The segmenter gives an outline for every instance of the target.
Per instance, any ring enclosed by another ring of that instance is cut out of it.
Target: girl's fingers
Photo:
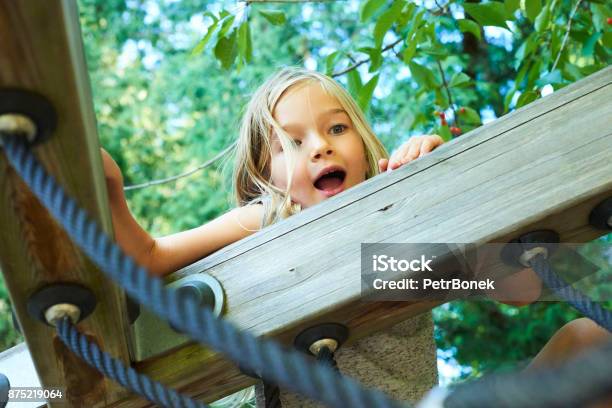
[[[410,143],[405,143],[396,151],[392,154],[390,159],[388,163],[388,166],[387,171],[392,170],[398,168],[401,164],[401,159],[405,153],[406,150],[409,144]]]
[[[435,148],[443,144],[444,143],[444,139],[442,139],[442,137],[438,135],[431,135],[431,137],[430,138],[433,144],[433,148]]]
[[[402,160],[402,164],[405,164],[419,157],[419,152],[421,148],[421,144],[423,143],[423,139],[419,138],[418,138],[412,143],[411,143],[407,153],[404,156]]]
[[[390,171],[398,168],[407,163],[423,156],[432,151],[437,147],[444,143],[444,141],[439,135],[427,135],[425,136],[415,136],[409,139],[409,141],[403,144],[397,151],[392,154],[390,159],[386,162],[386,171]],[[379,162],[379,167],[381,172],[385,170],[380,167],[382,159]]]
[[[389,159],[383,158],[378,161],[379,172],[384,172],[387,170],[389,162]]]
[[[425,139],[427,140],[424,140],[421,146],[420,151],[419,158],[432,151],[436,146],[434,141],[430,139]]]

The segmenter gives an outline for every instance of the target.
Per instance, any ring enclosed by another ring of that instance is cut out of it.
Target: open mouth
[[[336,170],[329,173],[323,175],[317,179],[314,183],[315,188],[324,192],[333,192],[341,187],[344,181],[346,176],[346,172],[342,170]]]

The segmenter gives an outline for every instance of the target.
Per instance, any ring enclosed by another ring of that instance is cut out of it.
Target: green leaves
[[[438,86],[437,80],[434,75],[432,71],[425,67],[414,62],[411,62],[408,64],[412,75],[415,80],[420,86],[428,88],[434,88]]]
[[[442,87],[438,87],[434,89],[435,101],[434,99],[435,104],[439,106],[442,110],[446,110],[449,106],[449,101],[448,94],[445,89],[441,88]]]
[[[534,26],[535,26],[536,31],[540,33],[544,31],[548,28],[551,18],[551,14],[550,5],[545,6],[547,7],[543,7],[541,11],[536,18]]]
[[[590,8],[593,17],[592,21],[597,31],[604,31],[607,25],[607,18],[612,16],[612,9],[603,4],[599,4],[591,3]],[[607,33],[610,33],[609,29]]]
[[[535,22],[536,18],[540,12],[542,7],[541,0],[520,0],[520,7],[523,13],[530,21]]]
[[[469,76],[464,73],[460,72],[461,73],[455,73],[449,82],[449,87],[466,87],[471,85],[471,81]]]
[[[224,9],[220,11],[218,16],[208,10],[204,15],[213,19],[212,24],[209,26],[205,35],[194,48],[190,54],[193,56],[200,54],[215,35],[217,39],[214,48],[214,55],[219,61],[224,69],[230,69],[239,55],[238,70],[242,67],[244,63],[250,63],[253,59],[253,45],[249,21],[246,19],[236,28],[236,16]],[[283,25],[286,21],[286,17],[284,12],[276,10],[258,10],[259,14],[265,18],[268,22],[274,25]]]
[[[219,19],[213,14],[207,11],[204,16],[209,16],[213,19],[213,23],[209,26],[207,32],[201,41],[200,40],[196,46],[192,51],[191,55],[194,56],[200,54],[204,49],[212,37],[217,28],[219,23]]]
[[[452,135],[448,126],[449,125],[440,125],[440,126],[436,128],[435,133],[439,135],[446,142],[450,141],[452,139]]]
[[[474,18],[477,22],[483,26],[496,26],[504,28],[508,28],[506,24],[507,15],[506,8],[502,2],[491,1],[486,3],[466,3],[463,5],[466,12]]]
[[[402,57],[405,64],[409,64],[411,61],[416,51],[416,46],[417,48],[418,41],[414,40],[415,41],[411,41],[403,52],[403,53]]]
[[[381,49],[377,48],[367,47],[363,47],[357,50],[364,53],[365,53],[369,56],[370,60],[370,64],[369,71],[370,73],[374,72],[378,70],[382,64],[382,53]]]
[[[349,92],[353,97],[360,108],[363,112],[367,112],[375,89],[378,83],[379,78],[379,74],[373,75],[367,83],[363,84],[360,76],[357,70],[350,70],[347,75]]]
[[[567,43],[561,52],[561,44],[566,33],[567,17],[575,4],[563,0],[482,0],[478,2],[460,2],[465,12],[465,18],[456,20],[450,15],[439,16],[419,3],[404,0],[363,0],[358,13],[353,12],[351,23],[347,23],[346,32],[336,29],[337,15],[342,9],[336,6],[313,8],[311,20],[328,17],[317,30],[325,37],[324,46],[295,36],[302,31],[312,33],[315,29],[300,27],[283,30],[262,30],[257,36],[273,33],[283,41],[271,46],[277,52],[286,45],[293,51],[281,58],[282,63],[298,63],[310,55],[317,59],[319,70],[331,75],[353,54],[352,63],[366,59],[369,72],[375,75],[363,83],[358,69],[344,73],[351,94],[362,108],[367,109],[378,84],[381,67],[387,63],[394,69],[403,62],[411,73],[402,84],[402,90],[392,90],[391,95],[401,93],[415,99],[410,109],[414,118],[413,127],[431,130],[431,108],[449,108],[450,97],[458,104],[470,104],[475,110],[466,110],[461,124],[464,131],[481,123],[478,112],[485,102],[498,114],[508,111],[511,105],[521,106],[538,98],[542,87],[549,84],[558,89],[605,66],[612,40],[612,31],[606,21],[612,11],[603,0],[591,0],[577,10]],[[238,69],[253,61],[252,26],[224,10],[219,13],[205,13],[211,20],[204,37],[196,45],[193,54],[201,53],[207,47],[214,48],[214,55],[226,69],[235,64]],[[510,20],[516,28],[511,50],[500,47],[482,48],[489,61],[496,61],[500,69],[482,70],[482,56],[476,59],[471,50],[459,57],[456,47],[447,41],[440,42],[439,36],[460,31],[483,42],[483,26],[507,27]],[[286,24],[292,13],[304,17],[297,8],[271,10],[259,5],[250,4],[250,10],[259,20],[260,26]],[[438,61],[443,64],[447,73],[447,90],[443,85],[437,66]],[[499,95],[499,81],[507,82],[511,90]],[[468,67],[478,73],[478,87],[474,87],[475,79],[467,75]],[[553,61],[561,53],[555,72],[550,73]],[[382,50],[389,44],[389,40],[397,42],[394,49]],[[393,106],[402,106],[406,98],[395,100]],[[270,50],[265,51],[265,60],[270,60]],[[523,25],[528,19],[530,27]],[[298,24],[304,19],[296,18]]]
[[[538,93],[534,91],[527,91],[523,93],[522,93],[519,98],[517,102],[516,107],[517,109],[534,101],[539,97],[539,93]]]
[[[394,0],[392,6],[379,17],[376,23],[373,34],[376,49],[377,48],[381,48],[383,39],[385,35],[389,30],[398,18],[402,9],[405,4],[405,0]]]
[[[205,35],[194,48],[190,54],[193,56],[200,54],[216,33],[217,41],[214,48],[214,55],[220,62],[224,69],[229,69],[232,65],[239,51],[243,59],[248,62],[252,60],[252,47],[249,29],[247,20],[238,28],[232,29],[234,25],[235,17],[226,10],[222,10],[217,17],[209,11],[203,14],[213,20]]]
[[[413,20],[412,20],[410,29],[407,34],[405,42],[407,46],[403,53],[402,57],[405,64],[408,64],[412,59],[416,51],[418,43],[420,42],[424,31],[420,26],[423,19],[424,13],[423,9],[415,14]]]
[[[373,16],[375,12],[384,6],[387,0],[368,0],[363,3],[363,6],[361,10],[360,17],[361,22],[365,22]]]
[[[461,123],[464,123],[472,125],[478,125],[482,124],[480,116],[477,111],[469,107],[462,107],[458,112],[460,119]]]
[[[542,77],[536,81],[536,85],[540,88],[546,85],[551,84],[559,84],[563,82],[561,71],[557,69],[555,69],[555,70]]]
[[[274,25],[283,25],[286,21],[286,17],[284,12],[276,10],[258,10],[259,13],[269,22]]]
[[[236,30],[234,30],[229,37],[223,37],[219,39],[215,47],[214,52],[215,57],[220,61],[224,69],[229,69],[237,55],[237,40]]]
[[[460,19],[462,20],[458,20],[458,25],[461,32],[468,32],[472,34],[478,38],[478,40],[481,40],[481,27],[475,22],[471,20],[467,19]]]
[[[504,5],[508,16],[512,16],[515,11],[520,7],[520,0],[504,0]]]
[[[235,20],[235,16],[233,15],[228,15],[221,20],[222,23],[221,28],[218,35],[220,37],[224,37],[232,27]]]
[[[250,63],[253,57],[252,48],[252,42],[249,24],[248,21],[244,21],[240,26],[238,30],[238,47],[239,53],[245,62]]]
[[[379,78],[379,74],[376,74],[360,89],[358,97],[357,102],[360,108],[365,112],[367,112],[373,93],[377,85]]]
[[[338,59],[341,54],[341,51],[334,51],[327,56],[325,62],[326,60],[325,66],[326,64],[326,75],[331,76],[333,72],[335,64],[336,64]]]
[[[357,70],[351,70],[347,75],[348,83],[348,87],[349,91],[353,98],[357,100],[359,96],[359,93],[363,85],[359,74]]]
[[[536,33],[531,33],[525,41],[521,45],[517,50],[515,54],[515,69],[517,69],[523,62],[525,60],[536,50],[538,43],[538,38]]]

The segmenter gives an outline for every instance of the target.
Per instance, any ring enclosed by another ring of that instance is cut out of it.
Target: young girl
[[[237,145],[233,180],[237,207],[214,220],[194,229],[160,238],[153,238],[139,226],[129,212],[123,192],[122,176],[118,167],[106,152],[102,151],[116,239],[125,250],[153,274],[160,276],[173,272],[257,231],[263,227],[278,221],[340,193],[382,172],[393,170],[430,152],[444,142],[439,136],[431,135],[411,138],[389,158],[383,146],[374,134],[356,103],[342,87],[327,76],[300,68],[286,68],[273,75],[255,92],[245,112]],[[416,348],[410,338],[418,331],[431,339],[433,335],[430,313],[361,340],[351,346],[341,348],[336,355],[340,370],[371,386],[378,388],[401,400],[418,400],[423,392],[436,383],[436,370],[417,380],[425,386],[415,388],[409,359],[416,353],[429,353],[435,357],[435,349],[430,341],[423,349]],[[571,324],[562,330],[562,341],[542,351],[538,358],[544,362],[567,353],[568,344],[577,346],[568,339],[577,334]],[[595,333],[593,342],[601,341],[603,330],[587,319],[574,326],[579,331],[578,336]],[[304,406],[308,403],[300,397],[281,392],[283,406]]]

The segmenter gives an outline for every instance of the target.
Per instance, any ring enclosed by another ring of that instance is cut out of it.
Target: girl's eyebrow
[[[348,116],[348,113],[342,108],[332,108],[328,110],[319,114],[319,118],[329,116],[340,113],[345,114]],[[289,133],[293,130],[299,131],[301,129],[301,125],[292,123],[289,123],[285,124],[281,124],[281,128],[285,131]]]
[[[342,108],[332,108],[321,114],[321,116],[331,115],[333,114],[340,113],[349,114]]]

